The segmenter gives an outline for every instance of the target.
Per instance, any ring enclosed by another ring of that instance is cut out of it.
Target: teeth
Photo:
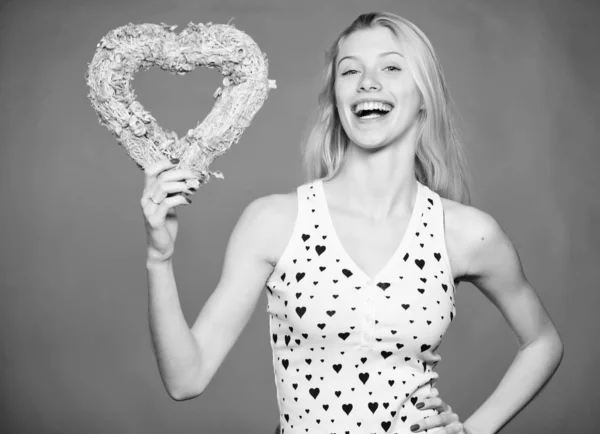
[[[388,112],[392,110],[392,106],[388,104],[379,102],[373,102],[362,102],[354,106],[353,111],[355,114],[363,110],[379,110],[383,111]]]
[[[372,115],[362,116],[361,119],[370,119],[377,118],[381,116],[380,114],[370,114]]]

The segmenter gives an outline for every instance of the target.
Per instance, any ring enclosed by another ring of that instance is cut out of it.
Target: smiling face
[[[416,136],[418,113],[422,106],[421,96],[410,71],[399,40],[390,29],[380,26],[357,31],[351,34],[341,42],[336,60],[337,64],[334,84],[336,104],[341,123],[349,139],[359,147],[372,149],[394,143],[409,134]]]

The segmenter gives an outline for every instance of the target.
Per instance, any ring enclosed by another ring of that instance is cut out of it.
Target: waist
[[[289,375],[284,378],[276,378],[280,419],[282,434],[309,433],[333,433],[356,432],[357,427],[361,432],[384,432],[401,434],[410,432],[410,426],[425,417],[437,414],[436,410],[419,410],[415,406],[425,398],[431,395],[431,388],[439,376],[434,372],[403,377],[392,371],[367,371],[351,365],[348,369],[356,373],[356,381],[345,380],[333,381],[322,375],[315,374]]]

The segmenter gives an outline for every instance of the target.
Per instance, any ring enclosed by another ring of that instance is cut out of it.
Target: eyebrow
[[[389,51],[387,52],[382,53],[377,57],[382,57],[387,55],[394,54],[401,55],[399,56],[404,57],[401,53],[394,51]],[[350,58],[356,59],[356,56],[346,56],[344,57],[337,62],[338,67],[342,60]]]

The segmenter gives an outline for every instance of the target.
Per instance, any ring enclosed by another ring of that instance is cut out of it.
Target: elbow
[[[563,341],[559,339],[557,345],[558,358],[558,362],[559,366],[562,361],[564,354],[564,346]]]
[[[204,392],[205,388],[204,384],[193,384],[188,381],[178,386],[171,385],[171,387],[167,387],[167,391],[170,397],[175,401],[185,401],[193,399],[199,396]]]
[[[188,395],[180,391],[175,391],[167,390],[167,392],[170,398],[175,401],[179,402],[189,400]]]
[[[552,331],[541,335],[540,338],[523,347],[522,349],[530,347],[543,347],[546,354],[545,360],[551,361],[558,367],[562,361],[564,354],[564,343],[557,331],[555,329]]]
[[[557,331],[556,331],[548,338],[550,342],[550,346],[557,359],[557,364],[560,364],[564,355],[564,345],[563,341]]]
[[[166,387],[169,395],[174,401],[185,401],[193,399],[203,394],[210,380],[206,381],[206,376],[196,371],[191,373],[190,373],[183,378],[179,378],[177,382],[172,382]]]
[[[558,369],[562,362],[564,354],[564,346],[561,340],[559,339],[554,345],[553,349],[553,353],[555,358],[555,362],[554,372]]]
[[[211,376],[206,375],[206,371],[195,370],[180,378],[175,382],[170,382],[167,387],[167,391],[172,400],[179,401],[185,401],[193,399],[203,394],[207,386],[210,382]]]
[[[190,400],[195,398],[203,394],[204,390],[197,391],[183,390],[167,390],[168,393],[171,399],[177,402]]]

